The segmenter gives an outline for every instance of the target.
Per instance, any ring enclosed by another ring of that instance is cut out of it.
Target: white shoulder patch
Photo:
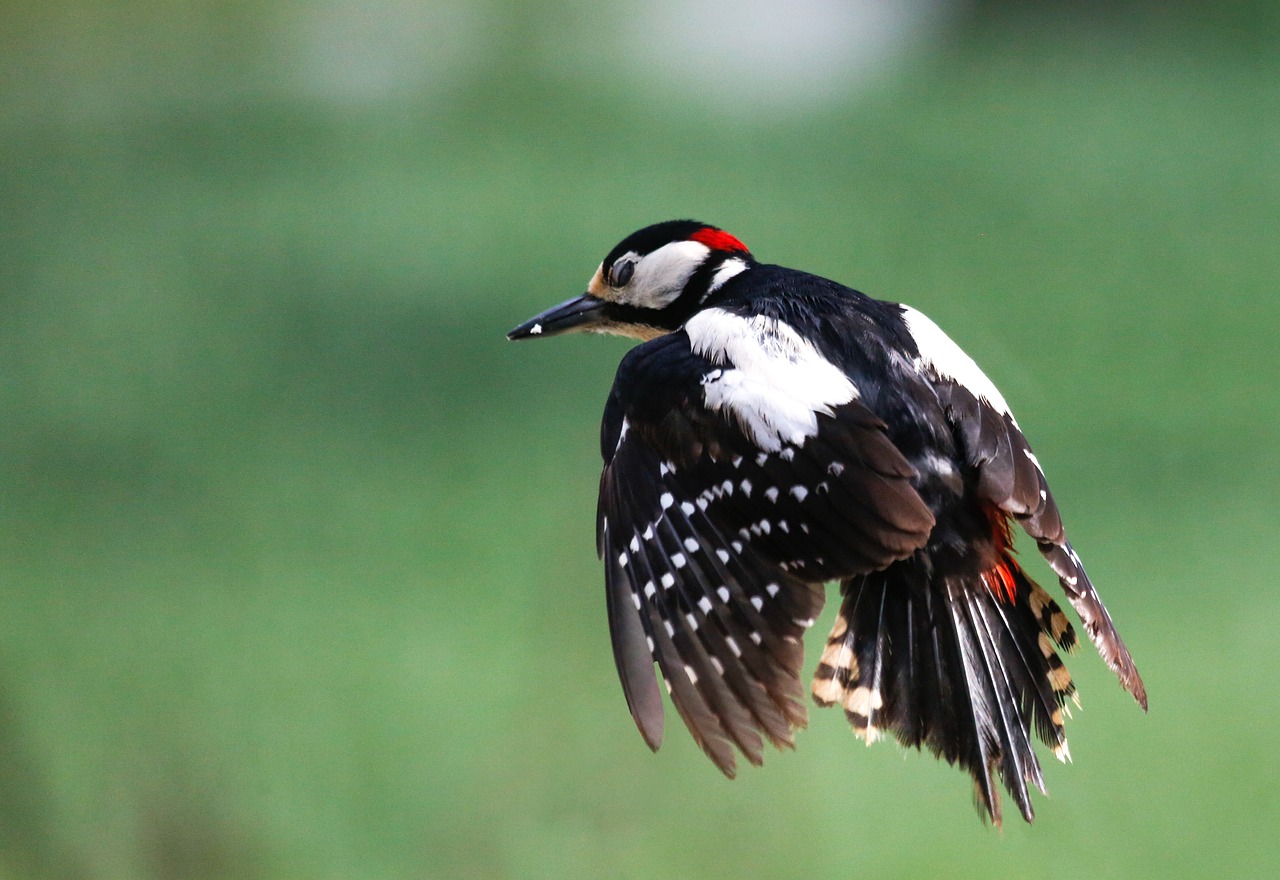
[[[981,399],[986,401],[1001,413],[1012,417],[1008,406],[1000,392],[973,360],[930,319],[918,310],[904,305],[902,309],[903,317],[920,353],[916,366],[920,369],[932,370],[938,376],[952,379]]]
[[[817,415],[859,397],[859,392],[847,376],[783,321],[763,316],[744,317],[713,307],[697,314],[684,325],[694,351],[721,366],[702,378],[706,406],[715,411],[726,410],[732,414],[749,437],[765,452],[777,452],[786,443],[799,445],[818,432]]]

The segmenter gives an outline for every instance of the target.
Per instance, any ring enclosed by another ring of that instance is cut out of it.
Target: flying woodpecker
[[[757,261],[740,239],[704,222],[678,220],[651,225],[623,239],[603,260],[581,295],[538,315],[507,334],[513,340],[590,330],[642,340],[623,358],[604,410],[597,530],[614,656],[628,706],[646,743],[656,751],[663,738],[663,709],[654,662],[685,725],[716,766],[732,778],[736,751],[760,765],[765,741],[788,748],[807,718],[801,681],[802,638],[823,607],[825,582],[839,581],[843,601],[811,682],[816,703],[842,706],[856,733],[870,743],[886,733],[971,772],[980,812],[999,825],[1001,783],[1028,822],[1034,817],[1028,785],[1046,791],[1032,733],[1061,760],[1069,759],[1063,714],[1077,691],[1058,654],[1076,646],[1075,630],[1054,599],[1025,573],[1012,552],[1013,521],[1035,540],[1101,656],[1145,710],[1147,693],[1132,658],[1069,540],[1040,464],[1000,392],[971,359],[929,317],[906,305],[881,301],[825,278]]]

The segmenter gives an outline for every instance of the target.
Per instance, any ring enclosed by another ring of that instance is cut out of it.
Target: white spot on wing
[[[540,335],[543,331],[542,325],[540,323],[536,323],[530,328],[529,335]]]
[[[956,471],[952,462],[934,453],[928,453],[924,458],[923,462],[926,467],[932,470],[940,476],[946,478],[955,475]]]
[[[670,508],[674,504],[674,499],[671,493],[663,493],[660,497],[660,505],[663,510]]]
[[[778,452],[785,443],[801,444],[817,432],[817,414],[831,414],[832,408],[855,399],[859,393],[848,377],[786,323],[763,315],[743,317],[716,307],[699,312],[684,325],[694,351],[726,367],[719,378],[702,386],[706,404],[711,410],[728,410],[751,439],[764,451]]]

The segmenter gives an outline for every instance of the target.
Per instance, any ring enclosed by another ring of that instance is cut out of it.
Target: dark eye
[[[634,262],[628,260],[617,263],[612,266],[609,275],[609,283],[615,287],[621,287],[626,285],[630,280],[634,271]]]

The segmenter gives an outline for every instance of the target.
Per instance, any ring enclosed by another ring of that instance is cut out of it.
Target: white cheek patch
[[[800,445],[818,432],[817,414],[831,414],[833,408],[858,398],[859,392],[847,376],[783,321],[763,316],[744,317],[713,307],[695,315],[684,325],[694,351],[723,367],[708,373],[703,380],[704,401],[710,410],[730,412],[748,436],[765,452],[777,452],[786,444]]]
[[[920,354],[916,367],[953,380],[981,399],[985,400],[1002,414],[1012,417],[1006,402],[996,387],[971,358],[930,319],[922,313],[908,306],[902,306],[903,318]]]
[[[690,278],[711,253],[707,246],[695,241],[678,241],[670,243],[637,260],[631,280],[625,287],[605,293],[605,297],[620,303],[651,309],[661,309],[679,297]],[[635,259],[634,254],[628,254],[618,259]]]

